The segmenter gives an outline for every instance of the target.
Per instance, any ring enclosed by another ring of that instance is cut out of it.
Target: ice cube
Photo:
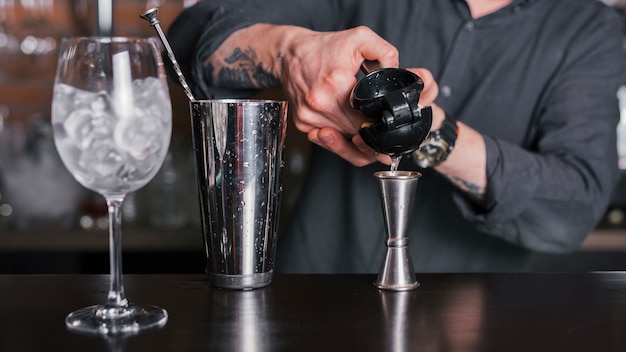
[[[79,109],[70,114],[63,126],[68,137],[82,150],[90,149],[95,139],[112,139],[113,125],[115,121],[114,117],[110,114],[100,111],[100,112],[89,109]]]
[[[151,116],[153,120],[159,121],[166,124],[171,117],[171,106],[169,97],[166,95],[167,91],[164,87],[164,83],[159,79],[153,77],[149,77],[143,80],[137,80],[133,82],[134,88],[133,86],[134,99],[136,108],[140,109],[146,115]]]
[[[160,123],[156,123],[149,117],[138,112],[130,117],[120,120],[115,129],[114,134],[115,142],[119,149],[127,153],[137,160],[144,160],[150,155],[158,152],[164,144],[163,135],[165,134],[163,130],[164,128]]]
[[[121,166],[125,161],[123,155],[118,150],[111,139],[94,139],[91,143],[88,152],[81,153],[79,160],[79,166],[86,170],[93,170],[98,176],[103,177],[113,175]]]
[[[91,105],[95,98],[99,94],[78,89],[66,84],[57,84],[54,88],[53,107],[53,115],[56,122],[61,122],[71,115],[73,111],[86,108],[87,109],[91,109]]]

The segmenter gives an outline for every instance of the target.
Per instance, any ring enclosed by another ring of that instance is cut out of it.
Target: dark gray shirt
[[[616,125],[619,119],[616,92],[623,78],[623,42],[619,17],[609,8],[596,0],[520,0],[490,15],[473,20],[464,0],[287,0],[225,1],[202,1],[182,14],[172,26],[169,34],[178,58],[192,79],[197,94],[202,97],[243,96],[251,92],[219,89],[208,85],[202,63],[232,31],[257,23],[292,24],[324,31],[339,30],[365,24],[400,49],[400,67],[425,67],[432,71],[441,89],[436,101],[448,114],[483,134],[487,146],[488,207],[478,207],[433,170],[422,170],[409,230],[413,262],[417,272],[517,271],[526,270],[532,251],[561,253],[574,251],[602,217],[617,179]],[[385,232],[377,185],[372,172],[389,167],[379,165],[357,168],[319,148],[313,148],[309,173],[293,216],[289,220],[289,230],[278,239],[278,270],[290,272],[376,272],[383,253]],[[414,163],[406,157],[400,169],[417,169]]]

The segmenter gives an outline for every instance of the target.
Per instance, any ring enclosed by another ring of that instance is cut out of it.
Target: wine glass
[[[164,325],[167,320],[167,312],[159,307],[129,303],[124,294],[121,257],[121,208],[126,194],[144,186],[152,179],[160,168],[168,151],[172,127],[172,111],[165,73],[157,40],[151,38],[82,37],[78,38],[64,38],[61,44],[53,92],[52,117],[55,144],[63,163],[80,184],[103,195],[107,202],[109,217],[110,286],[105,303],[84,308],[73,312],[66,317],[68,329],[103,334],[132,333],[145,329]]]

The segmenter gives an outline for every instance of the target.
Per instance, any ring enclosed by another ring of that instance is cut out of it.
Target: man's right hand
[[[261,72],[280,81],[290,103],[290,109],[297,129],[308,134],[309,140],[339,155],[353,164],[363,166],[379,159],[371,150],[361,150],[352,143],[352,138],[358,134],[358,130],[365,119],[364,115],[352,108],[349,101],[351,92],[356,83],[356,76],[364,59],[379,61],[382,67],[398,67],[398,53],[396,48],[365,26],[336,32],[318,32],[300,27],[257,24],[234,32],[208,60],[215,69],[213,78],[217,86],[233,86],[238,82],[223,82],[224,77],[233,77],[233,75],[221,75],[222,69],[232,72],[248,70],[247,75],[253,78]],[[240,88],[270,88],[256,82],[256,86],[243,86]],[[237,57],[243,58],[240,63]]]

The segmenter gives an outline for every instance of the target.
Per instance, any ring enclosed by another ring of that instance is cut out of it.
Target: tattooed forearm
[[[485,201],[485,195],[486,191],[485,187],[482,187],[458,177],[447,174],[444,174],[444,176],[460,189],[473,199],[479,202]]]
[[[250,46],[246,49],[236,48],[230,56],[224,59],[224,65],[219,70],[215,84],[222,87],[231,88],[254,88],[258,89],[275,88],[280,88],[280,82],[274,74],[273,69],[265,70],[263,62],[258,62],[256,51]],[[207,65],[207,70],[211,69],[210,75],[213,75],[213,66]]]

